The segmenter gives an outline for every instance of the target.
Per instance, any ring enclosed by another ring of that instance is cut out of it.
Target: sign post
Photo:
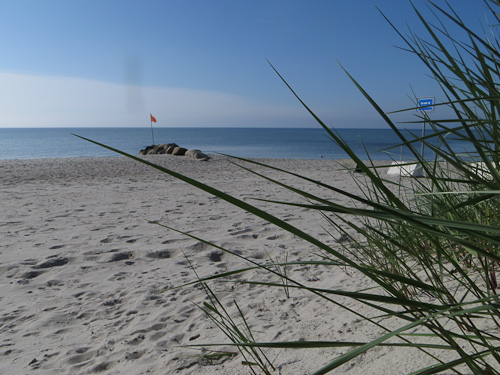
[[[423,98],[419,98],[418,101],[418,110],[422,112],[433,112],[434,110],[434,106],[435,98],[433,97],[427,97]],[[425,137],[425,130],[426,126],[425,117],[424,119],[422,131],[421,151],[421,155],[422,159],[424,155],[424,142],[423,138]]]

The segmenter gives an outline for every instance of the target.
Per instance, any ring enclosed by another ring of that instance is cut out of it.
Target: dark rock
[[[194,159],[199,160],[206,161],[210,159],[210,157],[199,150],[188,150],[185,148],[181,147],[174,143],[167,144],[163,144],[147,146],[147,147],[139,152],[140,155],[148,155],[169,154],[179,156],[187,156]]]
[[[152,146],[148,146],[144,149],[140,151],[140,155],[148,155],[152,149],[154,149],[155,146],[153,144]]]
[[[202,151],[194,149],[195,150],[190,150],[186,151],[185,156],[188,157],[198,160],[204,161],[208,161],[210,158],[210,157],[202,152]]]
[[[161,145],[156,145],[153,149],[154,154],[156,154],[165,153],[166,151],[167,145],[165,144],[159,144]]]
[[[178,145],[174,143],[169,143],[171,144],[167,144],[166,151],[167,154],[172,154],[175,148],[180,146],[178,146]]]
[[[172,155],[180,156],[184,156],[187,150],[186,148],[181,147],[177,147],[173,149]]]

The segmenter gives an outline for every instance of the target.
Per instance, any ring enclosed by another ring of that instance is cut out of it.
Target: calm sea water
[[[154,128],[153,132],[155,144],[174,143],[189,149],[199,149],[206,153],[223,153],[236,156],[253,158],[340,159],[348,156],[330,140],[323,129],[247,128]],[[71,133],[83,136],[135,155],[142,149],[153,143],[151,129],[146,128],[24,128],[20,129],[0,128],[0,159],[58,158],[96,156],[114,156],[117,154],[75,137]],[[399,145],[398,139],[390,129],[340,129],[339,133],[359,155],[365,156],[367,151],[374,160],[387,160],[391,158],[384,149]],[[389,151],[396,160],[400,155],[409,156],[408,150],[397,147]],[[468,145],[456,141],[452,146],[456,152],[468,152]],[[426,156],[431,157],[431,153],[427,151]]]

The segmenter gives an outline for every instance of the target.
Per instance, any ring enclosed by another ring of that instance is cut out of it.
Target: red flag
[[[151,119],[151,121],[156,123],[157,121],[155,117],[151,114],[150,113]]]

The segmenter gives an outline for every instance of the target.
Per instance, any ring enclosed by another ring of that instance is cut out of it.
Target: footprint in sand
[[[236,236],[248,233],[249,232],[251,232],[251,228],[250,230],[249,228],[240,230],[237,228],[235,229],[229,229],[228,232],[230,232],[231,235]]]
[[[213,251],[208,254],[209,259],[214,262],[221,262],[224,254],[222,251]]]
[[[28,271],[21,275],[21,279],[28,280],[33,279],[39,276],[45,272],[46,271]]]
[[[157,259],[167,259],[172,257],[172,252],[168,250],[159,250],[161,251],[152,252],[147,254],[146,256],[150,258]]]
[[[65,247],[65,245],[56,245],[49,248],[51,250],[59,249]]]
[[[201,251],[206,250],[212,248],[211,246],[203,242],[198,242],[193,245],[187,247],[188,249],[197,251]]]
[[[65,257],[60,258],[56,257],[53,258],[48,260],[32,267],[35,269],[42,269],[56,267],[62,266],[68,263],[69,259]]]
[[[90,360],[96,353],[95,351],[89,351],[90,347],[81,347],[83,348],[79,348],[70,351],[66,354],[71,355],[68,359],[68,363],[72,364],[76,364]],[[72,355],[74,351],[77,355]]]
[[[133,257],[133,253],[131,252],[123,252],[121,253],[117,253],[112,255],[112,256],[108,262],[114,262],[123,260],[127,260]]]
[[[131,353],[126,353],[125,355],[125,359],[130,360],[135,360],[141,358],[146,351],[144,350],[140,350],[142,351],[135,351]]]
[[[137,345],[141,343],[145,340],[145,335],[143,334],[139,334],[139,335],[132,339],[125,342],[129,345]]]

